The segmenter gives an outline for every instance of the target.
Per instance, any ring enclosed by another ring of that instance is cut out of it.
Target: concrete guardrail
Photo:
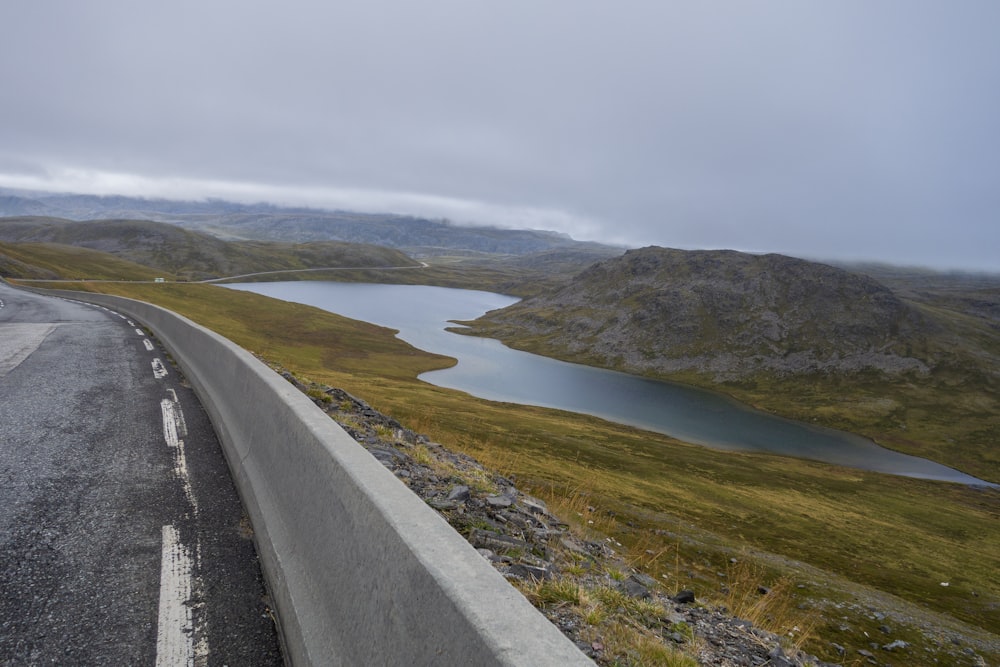
[[[456,532],[299,391],[243,349],[219,335],[171,311],[132,299],[70,291],[38,291],[109,307],[147,326],[167,348],[198,394],[218,434],[237,487],[252,522],[259,556],[275,607],[287,658],[294,665],[594,665],[591,661],[538,612]]]

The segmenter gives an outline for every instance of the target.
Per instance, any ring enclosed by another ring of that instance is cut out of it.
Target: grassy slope
[[[132,262],[101,251],[54,243],[0,243],[0,273],[17,278],[112,280],[152,280],[157,277],[172,279],[172,274]],[[15,262],[3,262],[5,257]]]
[[[584,492],[587,504],[617,514],[600,526],[629,549],[636,563],[678,587],[694,586],[702,593],[718,591],[717,571],[725,571],[728,558],[744,549],[760,550],[823,569],[851,581],[860,582],[998,634],[1000,629],[1000,493],[869,473],[780,457],[718,452],[592,418],[550,410],[482,401],[458,392],[432,387],[414,379],[418,372],[448,365],[447,359],[422,353],[391,337],[391,331],[304,307],[211,286],[94,284],[88,288],[152,301],[180,312],[302,376],[347,389],[415,429],[517,474],[520,484],[553,501]],[[833,660],[828,641],[865,646],[864,631],[876,637],[880,622],[845,608],[832,612],[822,630],[824,641],[808,648]],[[836,585],[814,574],[800,574],[804,597],[837,598]],[[840,630],[842,615],[848,615],[850,630]],[[919,643],[921,637],[896,634]],[[894,610],[891,600],[881,610]]]
[[[925,377],[912,374],[892,376],[876,372],[793,374],[778,375],[762,372],[741,380],[719,384],[713,373],[687,371],[668,373],[648,372],[653,376],[722,391],[743,402],[783,416],[862,434],[889,448],[937,461],[989,481],[1000,483],[1000,450],[995,446],[1000,438],[1000,374],[996,371],[1000,352],[1000,337],[995,321],[970,314],[968,302],[974,300],[981,304],[998,303],[1000,299],[984,290],[960,292],[949,301],[936,294],[920,295],[908,289],[906,301],[932,324],[911,342],[914,355],[931,361],[933,371]],[[613,359],[591,350],[582,334],[571,326],[574,321],[605,322],[608,317],[606,309],[589,314],[525,303],[512,308],[524,311],[511,322],[503,310],[470,323],[461,333],[499,338],[511,347],[564,360],[630,372],[642,372],[619,358]],[[537,332],[531,331],[531,318],[560,325]],[[708,325],[704,326],[705,345],[719,345]]]

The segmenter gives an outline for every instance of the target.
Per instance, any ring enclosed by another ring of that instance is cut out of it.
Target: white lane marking
[[[143,343],[147,351],[153,351],[154,347],[152,343],[147,339],[143,339]]]
[[[132,320],[128,319],[125,320],[129,326],[133,326],[134,327],[136,326],[134,322]],[[125,319],[124,316],[123,319]]]
[[[176,393],[170,390],[172,398],[165,398],[161,400],[161,408],[164,438],[167,445],[174,451],[174,472],[181,481],[185,495],[188,500],[195,515],[198,513],[198,504],[191,483],[186,458],[184,438],[187,434],[186,423],[181,409],[177,400]]]
[[[143,336],[145,335],[143,331],[140,329],[136,328],[135,331],[138,335]]]
[[[170,400],[177,406],[177,413],[180,420],[181,428],[184,436],[188,435],[187,434],[186,425],[183,419],[183,414],[180,409],[179,404],[179,400],[177,396],[176,391],[172,388],[167,388],[167,392],[170,396]]]
[[[30,356],[59,325],[43,323],[1,323],[0,328],[0,378],[14,369]]]
[[[164,436],[167,446],[175,449],[179,447],[180,435],[178,432],[175,406],[174,402],[169,399],[161,399],[161,408]]]
[[[156,667],[193,667],[195,663],[193,609],[190,602],[192,595],[192,560],[188,548],[181,543],[177,529],[172,525],[163,525],[162,530],[161,571],[157,637]]]
[[[154,358],[151,363],[153,370],[154,377],[157,379],[161,379],[167,376],[168,372],[162,361],[158,358]]]

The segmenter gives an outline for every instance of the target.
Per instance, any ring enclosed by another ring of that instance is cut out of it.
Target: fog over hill
[[[204,233],[150,220],[94,220],[78,221],[46,217],[25,217],[0,218],[0,241],[22,244],[55,244],[98,251],[187,280],[199,280],[258,272],[294,270],[333,267],[417,267],[418,263],[399,250],[367,244],[321,241],[304,244],[263,241],[228,241]],[[8,261],[7,268],[25,277],[37,277],[22,266]]]
[[[287,242],[334,241],[380,245],[400,249],[412,256],[427,256],[467,252],[493,254],[522,255],[558,249],[591,251],[605,257],[619,254],[623,249],[596,243],[576,241],[568,236],[557,232],[457,225],[442,219],[434,220],[412,216],[280,207],[265,203],[243,204],[218,200],[190,201],[0,190],[0,216],[47,216],[73,220],[114,219],[148,220],[163,222],[229,239],[283,241]]]

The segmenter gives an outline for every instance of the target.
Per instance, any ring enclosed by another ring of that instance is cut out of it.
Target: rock
[[[560,543],[562,546],[576,553],[583,554],[587,554],[588,552],[587,548],[576,539],[574,537],[566,535],[561,538]]]
[[[432,499],[427,502],[428,504],[435,509],[441,511],[447,511],[457,509],[459,504],[453,501],[437,499]]]
[[[534,514],[548,516],[549,514],[546,504],[540,500],[531,496],[523,495],[520,499],[520,503],[525,509]]]
[[[639,572],[635,572],[630,575],[630,579],[648,588],[655,588],[657,584],[656,580],[652,577]]]
[[[393,465],[397,460],[401,460],[404,456],[398,450],[388,447],[371,447],[367,450],[384,465],[389,466]]]
[[[516,563],[509,566],[508,572],[512,575],[525,580],[537,580],[535,581],[550,580],[552,577],[552,573],[548,568],[530,565],[522,563]]]
[[[506,551],[519,550],[528,553],[531,549],[531,545],[525,541],[505,535],[490,531],[479,529],[473,529],[469,535],[469,540],[472,545],[478,548],[485,548],[492,549],[499,553]]]
[[[892,642],[881,647],[886,651],[894,651],[898,649],[904,649],[909,647],[909,643],[905,641],[901,640],[896,640]]]
[[[795,663],[790,660],[785,654],[783,650],[780,646],[776,646],[768,653],[769,663],[772,667],[795,667]]]
[[[672,597],[673,601],[679,604],[691,604],[695,602],[695,593],[691,590],[683,590],[678,593]]]
[[[630,597],[638,599],[648,599],[651,595],[650,591],[646,586],[631,578],[629,578],[617,584],[617,588],[626,594]]]
[[[453,488],[447,496],[447,500],[457,502],[459,503],[467,501],[470,497],[470,491],[468,486],[462,485],[458,485]]]
[[[884,625],[880,625],[878,629],[883,633],[886,634],[891,634],[891,629],[889,626],[882,624]]]
[[[496,508],[503,508],[510,507],[513,503],[512,499],[505,495],[501,495],[499,496],[488,496],[486,499],[486,503],[490,506]]]

